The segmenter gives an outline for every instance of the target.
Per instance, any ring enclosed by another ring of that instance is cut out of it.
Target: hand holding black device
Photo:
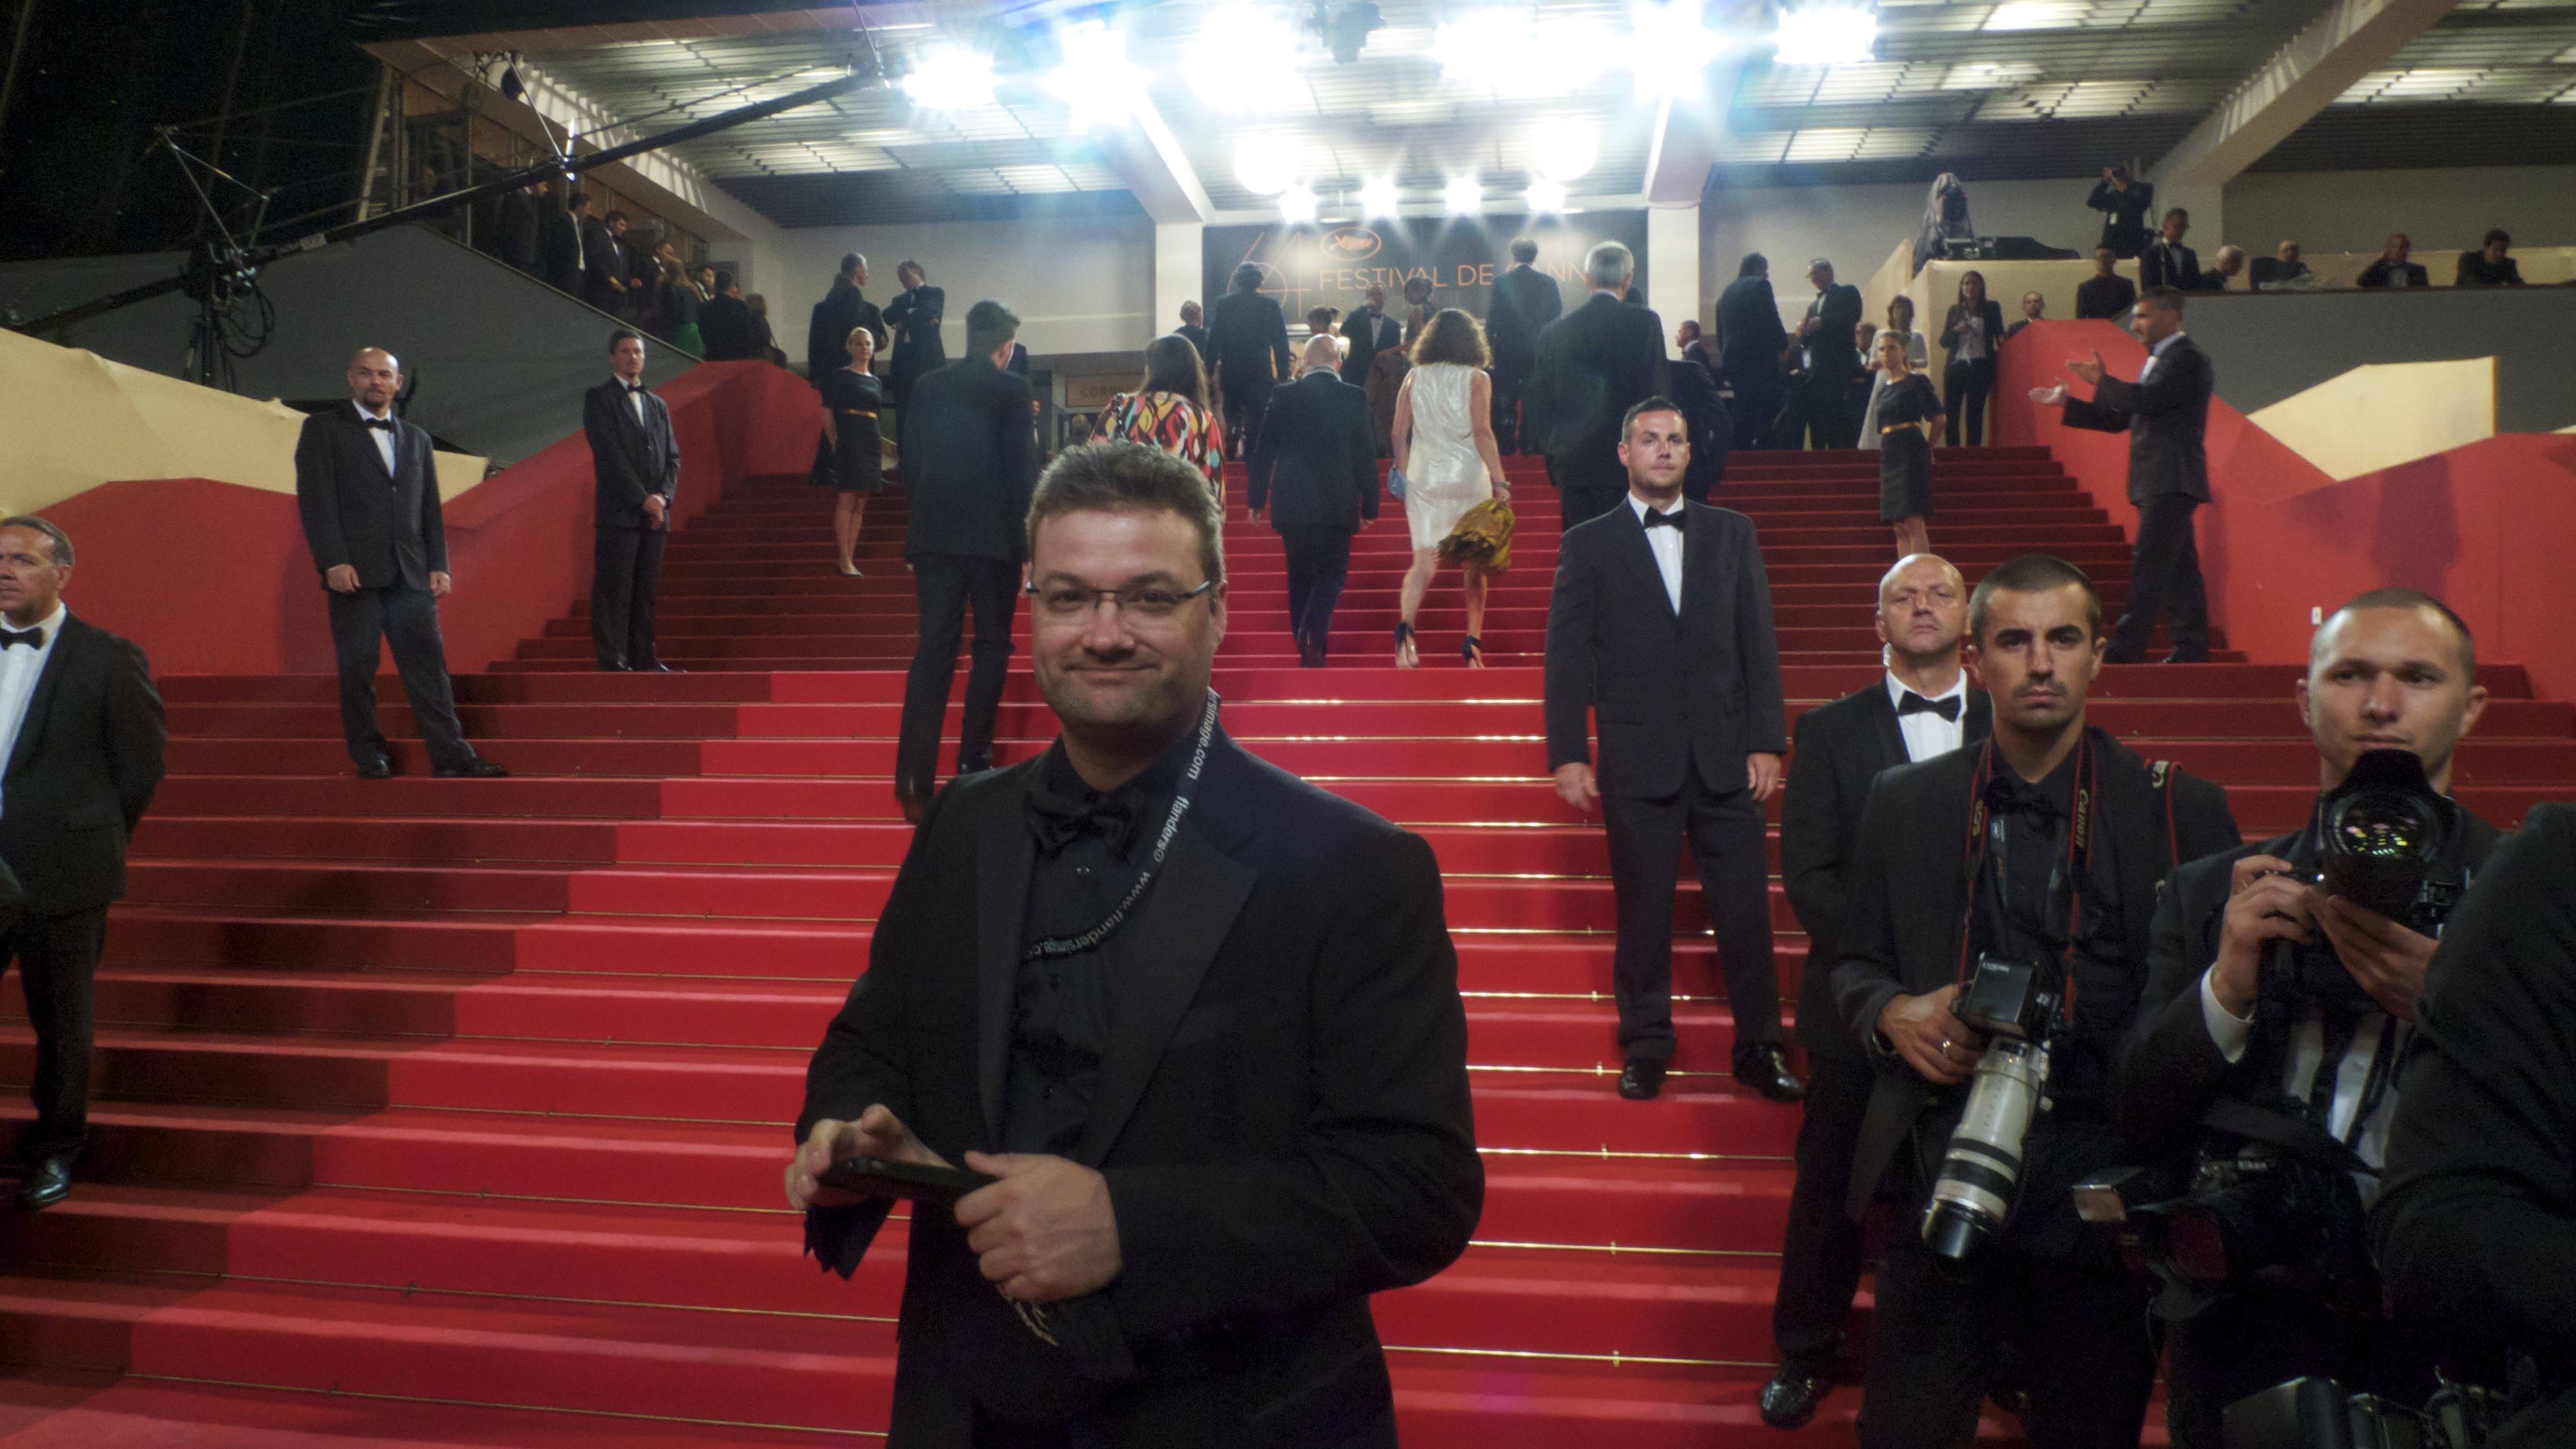
[[[821,1185],[868,1197],[889,1197],[942,1206],[952,1205],[960,1198],[999,1180],[989,1175],[949,1166],[910,1163],[864,1155],[853,1155],[838,1160],[817,1179]]]

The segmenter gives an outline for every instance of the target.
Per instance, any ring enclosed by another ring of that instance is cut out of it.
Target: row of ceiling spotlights
[[[1432,47],[1446,77],[1473,88],[1524,99],[1579,90],[1615,68],[1633,72],[1637,92],[1648,99],[1683,98],[1698,92],[1705,67],[1728,51],[1752,52],[1767,42],[1778,65],[1840,65],[1872,59],[1876,35],[1875,13],[1868,4],[1837,0],[1782,8],[1771,36],[1724,35],[1701,24],[1699,0],[1637,4],[1627,35],[1570,19],[1542,19],[1532,10],[1501,7],[1472,11],[1439,27]],[[1191,49],[1187,80],[1200,100],[1216,109],[1239,112],[1274,107],[1298,84],[1299,34],[1285,14],[1240,1],[1217,9]],[[1040,78],[1040,86],[1069,105],[1076,130],[1124,123],[1152,76],[1129,57],[1125,32],[1097,19],[1058,29],[1059,63]],[[962,110],[990,106],[1000,80],[991,55],[960,45],[927,48],[901,83],[906,96],[927,109]]]
[[[1282,220],[1291,225],[1316,222],[1323,207],[1319,195],[1301,183],[1280,192],[1279,203]],[[1476,215],[1484,209],[1483,189],[1478,179],[1472,176],[1452,180],[1442,189],[1443,208],[1451,215]],[[1399,210],[1400,194],[1392,182],[1374,180],[1357,189],[1358,213],[1367,218],[1392,216]],[[1531,214],[1556,214],[1568,211],[1568,189],[1563,183],[1541,177],[1531,182],[1522,196]]]

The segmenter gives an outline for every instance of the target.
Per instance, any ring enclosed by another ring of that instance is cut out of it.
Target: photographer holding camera
[[[2468,628],[2441,602],[2409,588],[2362,593],[2333,613],[2317,631],[2297,699],[2319,752],[2322,793],[2307,828],[2182,866],[2157,910],[2139,1026],[2122,1051],[2114,1090],[2121,1126],[2154,1167],[2190,1170],[2182,1197],[2129,1214],[2149,1264],[2168,1285],[2156,1308],[2170,1323],[2168,1427],[2177,1449],[2219,1449],[2226,1406],[2275,1384],[2312,1374],[2419,1405],[2434,1387],[2435,1353],[2411,1341],[2385,1319],[2361,1232],[2401,1086],[2397,1070],[2443,914],[2495,845],[2499,833],[2446,798],[2454,748],[2485,705]]]
[[[1862,1211],[1884,1179],[1906,1210],[1879,1274],[1858,1436],[1865,1449],[1954,1449],[1969,1443],[1999,1354],[2016,1347],[2029,1377],[2025,1437],[2035,1449],[2135,1449],[2156,1367],[2141,1285],[2124,1272],[2108,1243],[2081,1230],[2070,1193],[2074,1182],[2124,1157],[2108,1103],[2110,1064],[2146,981],[2148,927],[2157,885],[2176,861],[2232,847],[2240,837],[2219,787],[2146,762],[2086,721],[2086,701],[2104,649],[2099,600],[2083,571],[2050,555],[2025,555],[1991,571],[1970,598],[1968,663],[1992,699],[1992,733],[1984,744],[1879,775],[1862,816],[1833,977],[1837,1005],[1878,1072],[1855,1158],[1848,1208]]]

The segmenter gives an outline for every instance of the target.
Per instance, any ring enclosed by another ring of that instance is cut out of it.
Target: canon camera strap
[[[2077,990],[2071,959],[2082,918],[2082,900],[2089,870],[2098,776],[2090,730],[2079,740],[2061,880],[2068,896],[2065,946],[2059,962],[2064,985],[2061,1007],[2064,1020],[2072,1022]],[[1973,930],[1980,883],[1991,837],[1991,820],[1985,792],[1994,775],[1994,736],[1987,735],[1972,777],[1963,866],[1966,902],[1959,931],[1958,981],[1964,986],[1971,978]]]
[[[1047,937],[1028,947],[1022,960],[1030,962],[1082,954],[1098,947],[1124,924],[1160,874],[1180,824],[1191,807],[1209,752],[1219,713],[1219,696],[1210,688],[1197,733],[1194,753],[1183,775],[1148,862],[1124,898],[1098,925],[1078,935]]]

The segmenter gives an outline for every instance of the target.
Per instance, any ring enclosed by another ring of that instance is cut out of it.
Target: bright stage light
[[[1828,66],[1863,63],[1873,59],[1877,25],[1874,10],[1844,5],[1823,5],[1782,12],[1775,38],[1775,64],[1787,66]]]
[[[1533,143],[1533,159],[1538,170],[1546,178],[1559,183],[1570,183],[1588,173],[1597,161],[1598,145],[1597,133],[1587,124],[1569,121],[1548,124],[1541,129]]]
[[[963,48],[943,47],[926,51],[902,81],[902,90],[916,105],[933,110],[965,110],[992,104],[996,80],[992,57]]]
[[[1471,88],[1521,97],[1560,94],[1587,86],[1615,60],[1609,37],[1596,26],[1564,21],[1540,22],[1530,11],[1497,7],[1472,11],[1437,28],[1432,48],[1448,80]]]
[[[1481,186],[1476,177],[1469,176],[1450,181],[1442,192],[1445,210],[1454,215],[1475,215],[1481,210],[1482,203]]]
[[[1702,24],[1699,0],[1674,0],[1669,5],[1642,4],[1634,15],[1634,34],[1620,52],[1635,75],[1641,93],[1655,99],[1679,99],[1698,94],[1704,87],[1703,71],[1725,48],[1722,38]]]
[[[1533,214],[1550,214],[1565,211],[1569,195],[1566,186],[1559,182],[1542,178],[1532,182],[1526,192],[1526,199]]]
[[[1291,225],[1314,222],[1319,214],[1320,203],[1316,193],[1306,186],[1299,185],[1291,187],[1281,195],[1280,205],[1283,221]]]
[[[1400,191],[1392,180],[1373,180],[1363,184],[1358,193],[1358,199],[1365,217],[1391,216],[1397,211],[1400,201]]]
[[[1124,124],[1151,77],[1129,59],[1125,35],[1096,20],[1073,25],[1058,33],[1061,61],[1044,82],[1046,89],[1070,107],[1072,127],[1078,132]]]
[[[1238,146],[1235,161],[1236,177],[1244,187],[1256,195],[1271,196],[1286,191],[1295,180],[1296,158],[1286,142],[1277,137],[1257,135],[1245,138]]]
[[[1281,106],[1300,82],[1296,66],[1297,34],[1284,15],[1244,3],[1229,4],[1212,13],[1189,51],[1188,80],[1198,99],[1217,109],[1234,112]]]

